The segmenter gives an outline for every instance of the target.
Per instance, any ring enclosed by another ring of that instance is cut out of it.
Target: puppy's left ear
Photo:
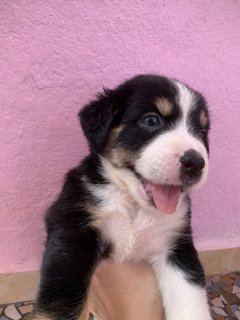
[[[112,90],[104,90],[104,93],[98,95],[97,99],[92,101],[83,108],[78,114],[83,131],[87,139],[90,150],[97,153],[101,152],[106,143],[108,134],[110,129],[114,114],[116,111],[116,106],[114,106],[114,102],[112,96]]]

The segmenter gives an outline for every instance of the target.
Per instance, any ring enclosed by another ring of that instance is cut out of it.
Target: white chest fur
[[[91,186],[89,187],[94,195],[101,199],[101,203],[99,207],[94,209],[95,220],[94,224],[101,232],[104,238],[112,243],[113,247],[112,257],[115,261],[122,262],[125,260],[131,260],[138,261],[151,259],[156,255],[164,254],[168,250],[171,239],[177,235],[186,221],[185,217],[187,209],[185,201],[183,201],[183,196],[181,196],[175,213],[170,215],[164,214],[149,205],[142,207],[133,198],[128,189],[122,189],[115,185],[99,186]]]

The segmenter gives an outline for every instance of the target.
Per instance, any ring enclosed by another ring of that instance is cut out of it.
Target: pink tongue
[[[180,194],[180,187],[174,186],[153,185],[152,184],[149,188],[152,194],[153,199],[156,206],[159,210],[165,213],[170,214],[174,213],[176,210]]]

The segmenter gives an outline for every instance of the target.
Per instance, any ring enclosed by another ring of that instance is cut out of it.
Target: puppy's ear
[[[78,114],[83,131],[88,141],[89,147],[91,151],[98,153],[102,150],[106,143],[108,134],[110,129],[113,118],[114,112],[114,102],[112,96],[112,90],[104,90],[104,94],[99,94],[96,99],[92,101],[83,108]]]

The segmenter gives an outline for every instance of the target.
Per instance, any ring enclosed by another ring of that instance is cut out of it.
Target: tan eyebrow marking
[[[202,110],[200,113],[199,119],[200,125],[202,128],[206,126],[208,123],[208,117],[206,111]]]
[[[158,97],[160,98],[157,98],[154,102],[154,103],[159,110],[160,112],[163,116],[167,116],[171,114],[173,109],[173,106],[171,102],[166,98]]]

